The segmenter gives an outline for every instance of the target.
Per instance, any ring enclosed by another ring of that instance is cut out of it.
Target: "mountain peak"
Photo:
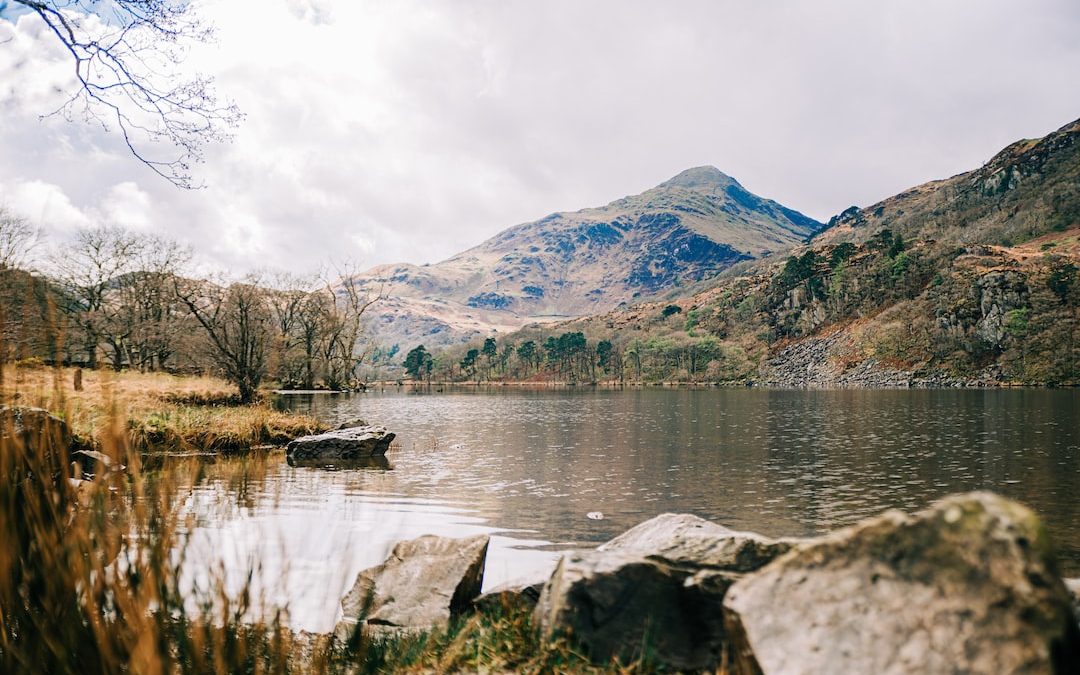
[[[735,179],[725,174],[715,167],[707,165],[687,169],[661,184],[660,187],[678,187],[697,190],[708,189],[722,189],[739,184]]]

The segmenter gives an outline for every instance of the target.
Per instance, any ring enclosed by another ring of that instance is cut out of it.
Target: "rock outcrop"
[[[736,672],[773,674],[850,673],[1074,673],[1080,660],[1080,638],[1066,589],[1058,574],[1051,546],[1040,520],[1026,507],[987,492],[951,497],[914,516],[894,511],[804,545],[734,584],[723,604]]]
[[[725,643],[721,603],[725,592],[742,574],[759,568],[791,547],[792,542],[771,540],[756,534],[736,532],[691,515],[665,514],[645,522],[595,550],[564,554],[542,592],[533,619],[546,639],[567,635],[597,663],[605,663],[616,657],[631,661],[646,652],[667,667],[696,671],[717,666]]]
[[[347,639],[360,623],[368,630],[395,632],[425,631],[447,625],[451,618],[466,613],[481,590],[489,539],[486,535],[457,539],[426,535],[416,539],[398,543],[384,563],[360,572],[352,589],[342,599],[342,619],[335,630],[338,639]]]
[[[378,426],[357,426],[329,431],[321,434],[306,436],[291,441],[287,446],[286,455],[291,460],[306,460],[335,459],[352,460],[385,455],[395,436],[384,427]]]

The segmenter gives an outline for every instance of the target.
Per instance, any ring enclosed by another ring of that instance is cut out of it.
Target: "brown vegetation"
[[[0,396],[4,402],[40,407],[61,412],[79,437],[102,443],[118,418],[126,421],[123,426],[130,446],[142,451],[217,452],[240,451],[263,445],[283,445],[293,438],[323,430],[325,425],[310,417],[273,409],[269,404],[233,405],[236,395],[227,382],[218,378],[203,376],[178,376],[162,373],[83,371],[81,392],[74,389],[75,368],[18,367],[13,365],[5,368],[0,381]]]

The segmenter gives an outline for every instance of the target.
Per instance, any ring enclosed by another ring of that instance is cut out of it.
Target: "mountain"
[[[851,207],[829,221],[827,226],[815,239],[815,243],[865,242],[878,231],[887,229],[906,238],[939,239],[959,243],[1009,244],[1024,241],[1080,221],[1080,119],[1041,138],[1020,140],[1006,147],[980,168],[947,179],[934,181],[914,187],[866,208]]]
[[[712,277],[736,263],[791,249],[821,228],[822,224],[800,213],[749,192],[733,178],[712,167],[694,167],[651,189],[598,207],[567,213],[555,213],[536,221],[514,226],[477,246],[440,263],[420,266],[405,264],[379,266],[353,279],[354,283],[380,290],[387,298],[372,308],[373,330],[383,344],[398,344],[401,349],[422,342],[429,347],[456,343],[494,331],[505,332],[535,321],[551,321],[601,312],[661,296],[682,285]]]
[[[829,221],[828,227],[786,255],[752,261],[696,286],[694,293],[552,324],[535,325],[499,339],[498,359],[467,375],[587,381],[594,379],[722,381],[782,386],[858,387],[863,386],[1080,385],[1080,119],[1041,138],[1014,142],[978,169],[909,189],[865,208],[852,207]],[[463,349],[446,351],[443,363],[457,364]]]

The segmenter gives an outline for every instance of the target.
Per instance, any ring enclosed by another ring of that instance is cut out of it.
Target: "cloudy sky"
[[[0,29],[0,203],[42,226],[54,242],[101,221],[162,233],[191,243],[205,260],[233,272],[268,266],[312,270],[328,258],[352,258],[363,265],[441,260],[510,226],[557,211],[596,205],[646,189],[693,165],[713,164],[753,191],[822,220],[852,204],[866,205],[917,183],[974,168],[1015,139],[1042,135],[1080,116],[1080,4],[1073,0],[905,0],[779,0],[627,1],[196,0],[196,8],[217,26],[217,43],[193,52],[189,66],[211,75],[248,116],[231,144],[210,149],[196,173],[205,190],[177,190],[130,157],[115,135],[90,125],[39,116],[57,105],[71,70],[64,53],[34,17],[6,13]]]

